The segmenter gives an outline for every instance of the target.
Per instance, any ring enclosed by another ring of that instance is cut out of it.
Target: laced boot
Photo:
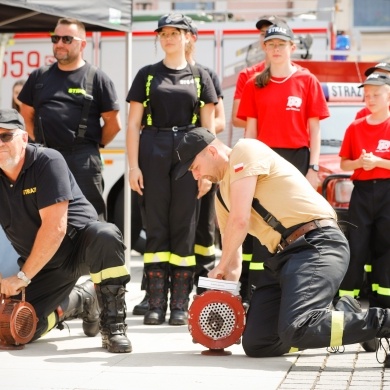
[[[171,312],[169,322],[170,325],[188,325],[188,315],[189,295],[193,288],[193,282],[194,274],[193,270],[186,268],[181,267],[177,267],[172,270],[171,277],[171,282],[170,291],[171,295],[170,302],[170,310]]]
[[[146,292],[144,297],[140,303],[134,306],[132,313],[134,315],[145,315],[145,314],[148,310],[149,305],[148,304],[149,298],[149,294]]]
[[[132,351],[132,346],[130,341],[126,335],[127,326],[125,322],[126,317],[125,288],[121,285],[105,285],[103,286],[97,285],[97,294],[100,306],[102,311],[100,317],[100,331],[102,338],[102,347],[113,353],[128,353]]]
[[[167,309],[168,280],[168,271],[164,268],[152,268],[146,271],[147,285],[147,293],[149,294],[148,309],[144,316],[144,320],[143,323],[147,325],[159,325],[164,323]]]
[[[361,306],[359,301],[355,299],[348,295],[346,295],[341,297],[338,301],[335,306],[335,310],[339,311],[350,312],[361,313],[362,311]],[[360,343],[363,349],[367,352],[376,352],[379,346],[379,342],[377,338],[373,338],[375,339],[368,340]]]
[[[90,279],[79,285],[75,285],[69,296],[62,302],[56,310],[59,322],[57,325],[58,329],[63,329],[63,322],[69,320],[79,318],[83,320],[82,325],[84,334],[89,337],[95,337],[99,332],[99,316],[100,312],[94,283]]]

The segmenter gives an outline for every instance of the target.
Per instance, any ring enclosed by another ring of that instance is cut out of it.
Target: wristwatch
[[[311,169],[315,171],[315,172],[319,172],[319,165],[315,164],[310,164],[309,167]]]
[[[18,279],[19,279],[23,280],[28,286],[31,282],[31,280],[27,277],[23,271],[19,271],[17,275]]]

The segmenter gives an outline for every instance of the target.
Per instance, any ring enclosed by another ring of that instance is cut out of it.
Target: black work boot
[[[140,303],[134,306],[132,313],[134,315],[145,315],[145,314],[148,310],[149,305],[148,304],[149,298],[149,294],[146,292],[144,297]]]
[[[355,299],[348,295],[346,295],[341,297],[338,301],[335,306],[335,310],[340,311],[348,312],[361,313],[362,311],[361,306],[359,301]],[[379,346],[379,342],[377,338],[376,338],[359,343],[366,352],[376,352]]]
[[[171,272],[171,278],[170,291],[171,295],[170,300],[170,310],[171,312],[169,322],[170,325],[188,325],[188,315],[189,295],[193,288],[194,273],[192,269],[181,267],[174,267]]]
[[[58,328],[63,328],[62,322],[80,317],[83,321],[82,325],[85,335],[89,337],[95,337],[99,332],[99,314],[100,312],[94,283],[89,279],[83,283],[75,286],[68,297],[60,304],[56,311],[58,316]]]
[[[147,286],[147,292],[149,295],[148,305],[148,309],[144,316],[144,320],[143,323],[147,325],[160,325],[165,321],[165,317],[167,309],[168,280],[167,266],[162,267],[150,268],[146,270]]]
[[[130,340],[127,338],[126,333],[127,326],[125,322],[126,317],[125,288],[121,285],[97,285],[97,295],[101,309],[100,322],[100,330],[102,338],[102,347],[113,353],[127,353],[132,352],[132,346]]]

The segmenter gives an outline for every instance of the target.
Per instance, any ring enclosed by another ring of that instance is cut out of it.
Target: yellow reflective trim
[[[159,252],[155,253],[144,253],[144,263],[147,264],[154,263],[169,262],[171,254],[170,252]]]
[[[251,261],[252,259],[252,254],[242,254],[242,260],[245,261]]]
[[[251,262],[249,266],[249,270],[259,271],[264,270],[264,262],[257,263]]]
[[[197,97],[199,101],[199,105],[200,109],[202,106],[203,108],[204,102],[200,101],[199,99],[201,95],[201,87],[200,78],[199,76],[195,76],[194,79],[196,86],[197,93]],[[196,124],[198,119],[198,116],[195,112],[192,117],[191,123],[194,124]]]
[[[363,266],[365,267],[364,268],[365,272],[372,272],[372,265],[368,264],[367,264]]]
[[[44,336],[46,334],[52,329],[56,326],[57,322],[57,317],[55,312],[51,312],[47,318],[47,324],[48,324],[46,329],[40,337]]]
[[[339,290],[339,297],[340,297],[348,295],[352,297],[353,298],[359,296],[360,290],[358,289],[354,289],[356,290]]]
[[[170,259],[169,263],[178,266],[195,266],[196,264],[196,260],[195,255],[184,257],[173,254],[172,253]]]
[[[299,351],[299,348],[293,347],[292,346],[288,352],[289,353],[294,353]]]
[[[206,257],[215,255],[215,245],[211,245],[210,247],[206,247],[201,245],[195,244],[194,249],[195,254],[201,255]]]
[[[378,294],[379,295],[386,296],[390,296],[390,288],[382,287],[378,285],[377,290],[376,290]]]
[[[122,266],[113,267],[102,270],[100,272],[96,273],[92,273],[90,274],[92,281],[96,284],[98,284],[105,280],[112,278],[118,278],[120,277],[129,275],[128,268],[124,265],[120,265]]]
[[[148,105],[150,105],[150,98],[149,100],[150,93],[150,89],[152,80],[154,76],[152,75],[148,75],[146,84],[145,89],[147,99],[143,102],[143,105],[145,109]],[[150,110],[148,111],[150,112],[146,114],[146,121],[147,125],[151,126],[152,124],[152,118]]]
[[[374,291],[374,292],[378,290],[379,286],[379,284],[372,284],[372,291]]]
[[[331,347],[335,346],[339,346],[343,345],[342,339],[343,341],[344,321],[344,312],[336,311],[332,311],[331,326],[331,330],[330,345]]]

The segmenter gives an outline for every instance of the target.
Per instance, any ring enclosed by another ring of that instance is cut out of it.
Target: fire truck
[[[362,104],[361,92],[355,87],[363,80],[364,70],[374,64],[366,63],[332,62],[329,50],[335,36],[333,27],[329,22],[293,20],[288,22],[294,32],[298,48],[296,52],[301,65],[312,71],[321,81],[325,82],[324,88],[328,93],[329,105],[335,109],[329,122],[330,132],[323,130],[324,138],[320,173],[323,183],[330,174],[339,173],[337,153],[346,126],[353,120],[354,114]],[[115,223],[123,232],[124,228],[124,207],[127,182],[126,176],[125,134],[127,111],[126,97],[129,87],[125,82],[127,45],[124,33],[119,32],[95,33],[88,34],[84,57],[87,61],[100,67],[108,74],[115,84],[121,106],[122,131],[118,135],[107,147],[101,150],[104,161],[104,196],[106,201],[109,221]],[[219,137],[231,147],[243,134],[243,129],[233,128],[230,119],[235,83],[239,71],[254,61],[261,52],[258,48],[258,32],[253,23],[243,22],[204,23],[200,21],[198,25],[199,33],[195,57],[198,62],[215,70],[222,81],[227,122],[225,130]],[[35,68],[54,62],[48,34],[16,34],[10,38],[5,49],[0,87],[1,107],[10,107],[12,86],[16,80],[25,79]],[[164,57],[154,34],[156,22],[134,22],[131,43],[131,73],[133,77],[142,66],[159,61]],[[140,252],[145,237],[136,198],[134,194],[126,197],[131,203],[131,246]],[[327,184],[326,196],[332,203],[334,207],[346,208],[348,204],[346,185],[349,180],[338,177]],[[335,97],[348,98],[354,96],[353,100],[347,103],[334,102]]]

